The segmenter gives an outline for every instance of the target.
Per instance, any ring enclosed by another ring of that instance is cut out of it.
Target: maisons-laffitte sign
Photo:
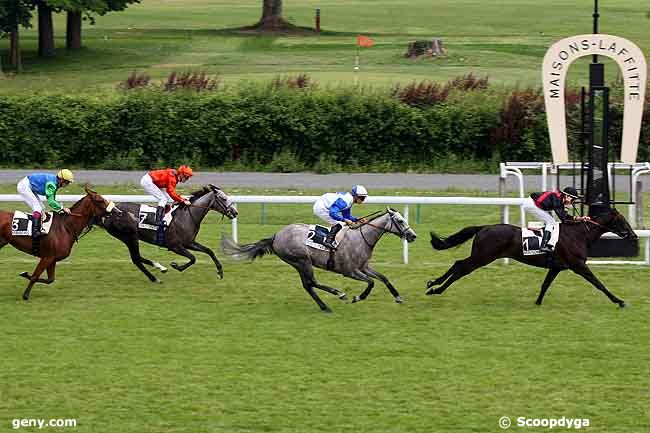
[[[581,57],[593,55],[605,56],[611,58],[619,65],[624,83],[624,122],[620,161],[631,164],[636,161],[645,94],[647,69],[645,57],[639,47],[629,40],[615,36],[603,34],[587,34],[568,37],[557,42],[548,49],[543,62],[543,84],[550,139],[554,164],[568,162],[568,153],[565,110],[565,81],[567,72],[571,63]]]

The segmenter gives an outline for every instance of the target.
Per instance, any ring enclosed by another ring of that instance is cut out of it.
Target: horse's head
[[[391,223],[395,227],[396,231],[394,233],[407,240],[409,243],[414,241],[417,237],[415,231],[411,228],[406,220],[398,211],[391,208],[387,208]]]
[[[613,208],[610,208],[593,218],[598,223],[602,225],[610,231],[625,239],[630,239],[634,240],[639,238],[623,215]]]
[[[224,215],[230,219],[236,218],[238,216],[238,212],[234,206],[232,201],[226,193],[216,186],[210,183],[209,187],[214,194],[214,198],[210,205],[210,209],[214,210]]]
[[[116,213],[121,214],[121,211],[115,207],[115,203],[107,200],[100,195],[96,192],[92,190],[86,185],[84,188],[86,195],[82,201],[86,200],[89,204],[88,206],[89,212],[89,216],[97,217],[101,217],[109,213],[115,212]]]

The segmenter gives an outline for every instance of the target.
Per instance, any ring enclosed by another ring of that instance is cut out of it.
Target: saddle
[[[139,210],[138,228],[148,230],[156,231],[160,228],[156,225],[156,208],[145,204],[141,204]],[[164,214],[163,221],[168,228],[173,218],[173,214],[177,207],[173,207],[170,211]]]
[[[30,236],[31,238],[32,232],[33,216],[18,210],[15,210],[12,222],[12,236]],[[53,220],[53,216],[52,212],[43,213],[42,219],[41,232],[46,235],[49,234]]]
[[[323,244],[330,230],[329,228],[323,226],[317,225],[310,225],[305,244],[306,245],[312,248],[324,251],[330,251],[330,249]],[[350,227],[344,226],[339,231],[336,235],[335,239],[333,244],[335,248],[339,246],[349,228]]]

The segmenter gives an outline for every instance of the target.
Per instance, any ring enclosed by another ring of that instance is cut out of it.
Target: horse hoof
[[[542,302],[537,301],[534,303],[538,306],[541,306],[542,304]]]
[[[348,300],[347,294],[346,293],[342,293],[338,296],[340,300],[344,301]]]
[[[622,301],[619,303],[619,307],[622,308],[626,308],[629,306],[623,301]]]
[[[430,289],[426,291],[425,294],[426,295],[433,295],[434,293],[434,289],[432,288],[428,288]]]
[[[23,295],[22,298],[24,301],[28,301],[29,300],[29,296]]]
[[[25,271],[21,273],[20,272],[19,276],[29,279],[30,277],[28,272],[26,271]]]
[[[395,298],[395,302],[399,304],[401,304],[405,302],[400,296],[398,296]]]
[[[220,279],[223,279],[224,278],[224,274],[223,271],[218,271],[218,276],[219,274]]]
[[[427,289],[429,289],[436,284],[435,283],[433,280],[428,280],[426,285]]]
[[[157,284],[161,284],[164,282],[160,280],[156,278],[156,279],[152,281],[153,283]]]
[[[162,267],[159,269],[161,273],[165,273],[169,270],[167,268],[163,267]]]
[[[170,265],[173,269],[177,270],[179,269],[179,265],[175,262],[171,262]]]
[[[361,301],[361,298],[358,296],[354,296],[352,302],[352,303],[356,303]]]

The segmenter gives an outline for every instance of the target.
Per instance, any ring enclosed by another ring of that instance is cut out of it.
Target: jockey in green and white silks
[[[328,235],[324,242],[325,246],[331,249],[334,249],[333,243],[336,235],[342,227],[342,223],[349,225],[358,220],[358,219],[351,215],[351,209],[353,205],[362,203],[368,195],[366,188],[362,185],[356,185],[352,187],[351,192],[347,192],[327,193],[323,195],[314,203],[313,208],[314,214],[332,226]]]
[[[17,186],[17,191],[32,210],[33,221],[32,226],[32,236],[36,238],[41,237],[41,219],[43,212],[43,208],[40,196],[45,197],[49,206],[55,211],[63,211],[70,214],[69,209],[63,207],[63,205],[56,200],[56,194],[59,188],[65,187],[74,181],[74,175],[69,169],[62,169],[56,175],[43,173],[34,173],[22,179]]]

